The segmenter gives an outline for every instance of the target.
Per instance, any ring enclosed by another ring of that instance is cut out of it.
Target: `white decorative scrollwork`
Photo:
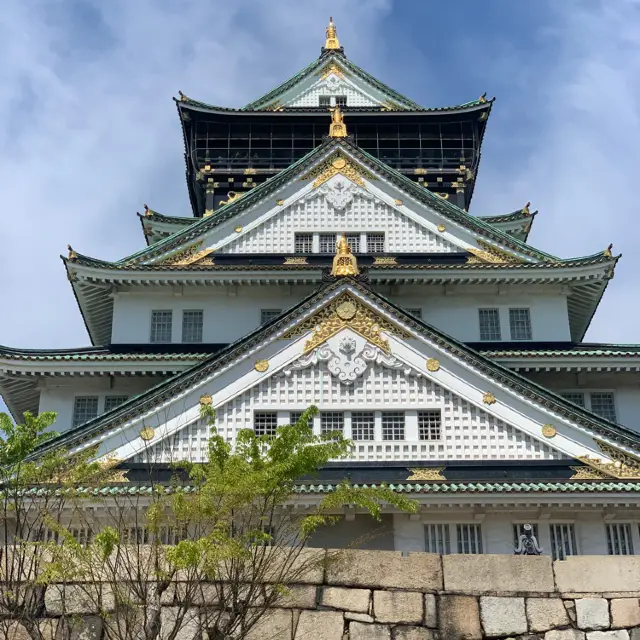
[[[309,201],[319,197],[324,197],[327,204],[337,212],[342,214],[355,197],[363,198],[367,200],[373,200],[374,196],[364,189],[342,175],[338,174],[308,194],[300,201]]]

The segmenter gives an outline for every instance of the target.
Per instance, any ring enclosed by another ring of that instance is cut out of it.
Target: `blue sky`
[[[347,0],[340,3],[317,0],[109,0],[4,0],[0,14],[0,203],[1,215],[0,294],[4,309],[0,317],[0,344],[24,347],[81,346],[89,341],[59,257],[69,243],[81,253],[115,260],[144,245],[136,213],[145,204],[170,215],[189,215],[180,127],[172,98],[180,90],[193,98],[226,106],[242,106],[293,74],[318,56],[328,18],[332,14],[347,55],[357,64],[426,107],[454,104],[474,99],[484,92],[498,97],[488,127],[471,213],[502,213],[522,207],[529,200],[540,212],[529,241],[543,250],[566,257],[594,253],[614,242],[614,252],[624,254],[586,339],[593,341],[640,342],[637,325],[639,264],[635,256],[639,228],[636,189],[640,153],[640,2],[636,0],[546,1],[476,0]]]

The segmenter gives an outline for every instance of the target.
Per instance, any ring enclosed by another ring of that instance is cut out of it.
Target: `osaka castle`
[[[350,59],[331,20],[318,59],[263,96],[240,108],[210,105],[182,94],[174,100],[184,144],[190,215],[166,215],[146,206],[140,216],[141,250],[113,262],[85,255],[74,246],[62,260],[86,327],[90,346],[55,350],[0,347],[0,391],[16,421],[26,412],[56,411],[56,437],[41,448],[62,447],[75,451],[98,445],[99,456],[119,461],[123,492],[137,483],[142,469],[205,457],[211,428],[200,417],[201,404],[214,406],[217,431],[233,443],[239,429],[253,428],[258,434],[273,434],[279,425],[291,424],[312,404],[319,409],[313,425],[318,434],[339,430],[352,441],[351,458],[331,463],[297,485],[296,499],[302,509],[346,479],[359,486],[385,484],[416,499],[422,505],[419,514],[384,512],[381,533],[365,543],[371,548],[444,553],[513,553],[528,523],[542,552],[560,560],[572,554],[640,554],[640,345],[596,344],[582,341],[620,258],[596,243],[590,256],[559,258],[527,243],[531,227],[545,222],[523,197],[510,212],[472,210],[472,197],[481,172],[482,143],[495,100],[483,96],[455,106],[421,106],[375,78]],[[318,546],[341,547],[380,525],[348,506],[338,525],[315,540]]]

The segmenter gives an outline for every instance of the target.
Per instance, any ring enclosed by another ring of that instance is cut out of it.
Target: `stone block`
[[[423,620],[423,607],[424,601],[422,593],[418,592],[390,591],[374,591],[373,596],[373,614],[377,622],[415,624],[420,624]]]
[[[640,627],[636,627],[636,628],[630,630],[630,640],[640,640]]]
[[[629,640],[629,634],[627,630],[621,629],[616,630],[608,631],[594,631],[586,633],[587,640]]]
[[[638,598],[622,598],[620,599],[613,599],[610,601],[611,617],[611,626],[615,628],[628,627],[635,627],[640,625],[640,602]]]
[[[356,622],[351,622],[349,625],[349,640],[391,640],[391,633],[390,629],[387,625],[377,624],[367,624]]]
[[[97,616],[87,616],[80,618],[74,618],[69,622],[70,626],[69,640],[101,640],[103,628],[103,623],[101,618]],[[176,636],[175,640],[182,640],[181,636]]]
[[[385,589],[395,588],[428,591],[441,590],[443,585],[442,578],[441,558],[437,555],[422,553],[410,553],[404,557],[400,552],[390,551],[348,550],[339,556],[337,561],[329,564],[327,570],[327,582],[332,585],[357,586]]]
[[[607,629],[610,625],[608,601],[602,598],[584,598],[575,600],[576,608],[577,627],[584,630],[596,630]]]
[[[166,640],[171,637],[174,640],[200,640],[202,633],[199,610],[194,607],[185,611],[180,607],[162,607],[160,616],[161,628],[159,636],[159,640]],[[179,621],[179,617],[184,611],[184,617]],[[177,634],[173,637],[172,633],[178,628]]]
[[[264,615],[248,633],[245,640],[292,640],[293,628],[293,612],[289,610],[275,609]]]
[[[526,614],[530,632],[543,632],[558,627],[565,626],[570,624],[570,620],[562,600],[558,598],[526,598]]]
[[[322,594],[321,604],[324,606],[342,610],[363,613],[369,613],[370,605],[371,591],[366,589],[353,589],[337,587],[324,587]]]
[[[606,592],[636,592],[640,583],[640,556],[569,556],[566,560],[554,562],[554,569],[556,584],[558,591],[565,593]]]
[[[33,640],[23,625],[16,621],[4,620],[0,624],[0,637],[4,640]]]
[[[286,608],[309,609],[313,609],[316,607],[317,589],[315,585],[294,585],[288,588],[288,592],[283,595],[280,601],[278,601],[276,606]]]
[[[459,592],[479,594],[502,593],[514,592],[519,593],[552,593],[555,589],[551,558],[544,556],[523,556],[455,554],[443,556],[444,589],[449,592]]]
[[[483,636],[480,621],[479,607],[477,598],[471,596],[453,595],[442,595],[439,600],[439,627],[441,640],[481,640]]]
[[[268,557],[265,561],[266,565],[264,576],[266,582],[270,582],[294,584],[322,584],[327,556],[326,550],[313,548],[302,548],[294,559],[290,550],[273,547],[268,547]],[[251,569],[248,569],[248,576],[251,577]],[[251,583],[254,580],[246,580]]]
[[[302,611],[300,616],[295,634],[295,640],[342,640],[344,622],[342,613],[330,611]]]
[[[486,636],[491,637],[504,636],[522,634],[527,633],[527,621],[525,611],[525,603],[524,598],[518,598],[485,596],[480,598],[480,609],[482,625]]]
[[[434,634],[433,630],[415,626],[398,626],[394,628],[394,636],[395,640],[434,640]]]
[[[370,623],[370,624],[375,622],[373,616],[366,614],[362,613],[348,612],[344,612],[344,619],[348,621],[355,621],[359,622]]]
[[[566,629],[562,630],[551,630],[545,633],[544,640],[585,640],[585,633],[581,631],[574,629]]]
[[[426,627],[433,628],[437,628],[437,614],[436,599],[433,594],[424,594],[424,623]]]
[[[105,586],[101,591],[101,585],[93,583],[78,585],[50,585],[45,592],[45,605],[48,615],[77,615],[97,613],[99,608],[109,611],[113,610],[115,605],[112,591]]]

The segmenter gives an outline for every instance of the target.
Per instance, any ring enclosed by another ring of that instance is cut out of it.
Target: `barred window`
[[[266,324],[270,322],[282,313],[282,309],[261,309],[261,326]]]
[[[581,407],[585,407],[585,398],[584,393],[578,392],[563,392],[559,394],[565,399]]]
[[[272,436],[276,434],[277,424],[277,412],[256,412],[254,415],[254,431],[257,436]]]
[[[74,402],[73,423],[73,427],[78,426],[98,416],[98,396],[81,396],[75,398]]]
[[[155,343],[169,343],[172,339],[172,310],[153,310],[151,318],[151,327],[150,342]]]
[[[145,527],[126,527],[121,532],[121,538],[124,544],[135,545],[144,545],[148,544],[150,539],[149,530]]]
[[[322,107],[330,107],[331,105],[331,100],[330,96],[319,96],[319,106]]]
[[[203,338],[203,310],[183,310],[182,325],[182,343],[201,343]]]
[[[110,411],[114,409],[122,404],[128,400],[128,396],[122,395],[116,395],[112,396],[105,396],[105,404],[104,409],[105,413]]]
[[[292,425],[296,424],[300,419],[303,413],[302,411],[291,411],[289,415],[289,423]]]
[[[350,248],[352,253],[360,253],[360,234],[350,233],[352,234],[345,234],[345,237]]]
[[[597,415],[613,422],[617,422],[614,399],[614,394],[611,392],[591,392],[590,397],[591,411]]]
[[[419,440],[439,440],[441,437],[441,411],[439,410],[418,411]]]
[[[403,440],[405,437],[405,416],[403,412],[382,412],[382,440]]]
[[[384,233],[372,233],[367,235],[367,253],[384,253],[385,249],[385,238]]]
[[[336,248],[337,242],[335,234],[319,234],[319,249],[320,253],[324,253],[333,254],[336,252]]]
[[[606,524],[607,547],[609,555],[634,555],[631,530],[631,524]]]
[[[531,340],[532,338],[531,322],[530,317],[530,310],[527,308],[518,308],[514,309],[509,309],[510,331],[512,340]]]
[[[72,527],[68,530],[71,535],[80,545],[84,546],[90,543],[93,537],[92,532],[88,527],[81,526],[77,527]]]
[[[524,527],[524,523],[513,524],[513,529],[514,549],[518,547],[519,539],[521,535],[525,534]],[[532,528],[532,533],[535,538],[539,543],[538,532],[538,527],[537,523],[531,524]]]
[[[501,340],[501,331],[500,324],[499,309],[493,308],[487,308],[485,309],[479,309],[479,318],[480,340],[485,341],[497,341]]]
[[[339,96],[335,96],[335,102],[337,106],[347,106],[347,96],[345,95],[337,95]]]
[[[187,539],[187,530],[186,526],[170,527],[159,527],[158,538],[161,543],[167,545],[175,545],[182,541]]]
[[[433,553],[443,555],[451,553],[450,544],[450,533],[448,524],[428,524],[424,526],[425,538],[425,551],[428,553]]]
[[[552,556],[552,560],[564,560],[568,556],[573,555],[577,555],[577,547],[574,526],[573,524],[551,524],[549,527]]]
[[[408,308],[407,307],[406,312],[411,315],[418,319],[422,319],[422,309],[420,308]]]
[[[356,441],[369,440],[374,440],[375,434],[375,421],[374,412],[351,412],[351,420],[352,440]]]
[[[321,428],[321,434],[324,435],[338,430],[342,435],[344,428],[344,414],[341,412],[321,412],[320,416]]]
[[[306,254],[311,253],[313,249],[313,234],[309,233],[302,233],[298,234],[295,234],[294,241],[294,253]]]
[[[459,554],[482,554],[483,552],[481,524],[456,524],[457,538],[457,549]]]

